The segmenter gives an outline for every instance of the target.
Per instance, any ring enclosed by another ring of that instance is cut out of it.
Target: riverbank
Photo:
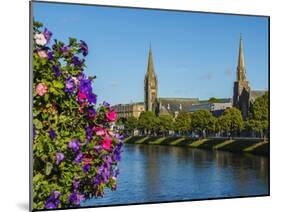
[[[186,137],[169,137],[147,136],[131,136],[124,139],[124,143],[137,144],[159,145],[174,146],[183,146],[191,148],[196,148],[212,150],[220,150],[232,152],[244,152],[262,155],[268,155],[269,149],[269,145],[268,140],[248,138],[236,138],[232,139],[224,138],[214,138],[198,139]]]

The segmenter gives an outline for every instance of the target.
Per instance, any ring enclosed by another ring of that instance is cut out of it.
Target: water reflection
[[[120,174],[118,180],[118,188],[116,192],[107,191],[103,199],[95,199],[89,200],[84,203],[85,206],[97,205],[120,204],[177,200],[199,199],[219,197],[245,196],[252,195],[260,195],[268,193],[268,158],[266,157],[247,154],[241,154],[218,151],[209,151],[197,149],[191,149],[180,147],[173,147],[145,145],[135,145],[125,144],[123,155],[120,165]]]

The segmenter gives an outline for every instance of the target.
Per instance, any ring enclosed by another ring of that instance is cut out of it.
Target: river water
[[[143,145],[125,144],[123,148],[122,157],[120,164],[120,174],[118,177],[118,185],[116,191],[107,190],[102,199],[91,199],[83,203],[82,206],[95,206],[138,203],[157,202],[183,200],[245,196],[256,195],[264,195],[268,194],[268,158],[263,156],[259,156],[247,154],[242,154],[219,151],[213,151],[191,148],[153,145]]]

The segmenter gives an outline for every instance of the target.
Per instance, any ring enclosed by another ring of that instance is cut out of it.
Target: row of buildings
[[[254,102],[256,98],[264,94],[266,92],[263,90],[251,90],[249,82],[246,78],[246,69],[244,59],[244,53],[243,49],[242,36],[240,35],[239,49],[238,62],[236,74],[236,80],[234,81],[233,96],[232,98],[218,99],[218,102],[210,102],[207,100],[201,100],[198,98],[183,98],[179,97],[175,98],[163,98],[158,96],[158,79],[154,67],[153,61],[152,50],[150,46],[149,55],[147,69],[144,80],[144,101],[126,104],[118,104],[113,106],[119,117],[124,118],[133,116],[138,118],[143,111],[151,111],[158,115],[165,114],[169,114],[175,118],[180,111],[192,112],[203,109],[206,109],[213,113],[214,116],[219,116],[225,109],[229,108],[234,107],[238,108],[241,112],[244,119],[248,118],[248,115],[250,104]]]

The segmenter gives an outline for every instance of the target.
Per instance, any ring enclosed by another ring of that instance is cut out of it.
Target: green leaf
[[[53,80],[52,82],[54,87],[60,89],[64,87],[63,83],[59,82],[61,81]]]
[[[34,124],[36,129],[42,129],[43,127],[42,123],[37,119],[35,119],[33,120],[33,124]]]
[[[51,171],[52,171],[53,167],[52,163],[48,162],[47,162],[46,166],[45,173],[47,176],[50,175]]]

